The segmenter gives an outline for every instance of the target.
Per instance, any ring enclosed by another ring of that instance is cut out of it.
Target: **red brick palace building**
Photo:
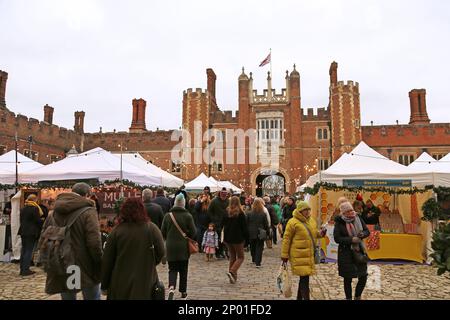
[[[414,89],[409,94],[411,115],[409,124],[370,126],[361,126],[361,116],[359,83],[351,81],[338,81],[338,64],[334,61],[330,66],[329,100],[327,108],[302,108],[300,74],[295,68],[290,73],[286,71],[286,87],[277,92],[272,86],[270,73],[267,79],[267,88],[260,93],[253,89],[252,74],[247,75],[243,70],[238,79],[238,108],[236,112],[221,110],[216,99],[216,75],[212,69],[206,69],[207,89],[188,89],[183,92],[182,119],[182,128],[189,131],[194,139],[194,121],[201,121],[202,133],[208,129],[217,129],[224,132],[228,129],[257,129],[257,139],[272,143],[276,142],[279,165],[276,173],[285,179],[287,191],[292,192],[321,166],[325,169],[343,153],[351,150],[362,140],[382,154],[407,166],[425,150],[437,159],[450,152],[450,123],[430,123],[427,113],[426,89]],[[186,180],[196,177],[200,172],[209,173],[219,180],[229,180],[255,194],[265,176],[276,172],[267,172],[261,164],[262,153],[255,164],[248,164],[250,156],[247,142],[244,147],[235,144],[235,155],[245,153],[245,164],[228,164],[224,161],[217,161],[210,165],[172,162],[171,151],[180,142],[171,140],[174,131],[147,131],[145,122],[146,100],[135,98],[132,102],[132,121],[128,132],[84,133],[84,112],[75,112],[74,129],[67,129],[53,124],[53,107],[45,104],[43,121],[12,113],[6,103],[6,87],[8,74],[0,70],[0,155],[14,148],[14,138],[17,131],[19,142],[19,151],[44,164],[63,158],[74,145],[79,153],[99,146],[111,151],[119,151],[121,143],[129,151],[137,151],[155,164]],[[208,141],[203,141],[201,146],[208,149]],[[31,152],[28,136],[32,136]]]

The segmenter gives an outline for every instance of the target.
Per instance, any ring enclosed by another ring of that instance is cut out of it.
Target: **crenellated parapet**
[[[275,104],[279,103],[281,104],[285,104],[289,103],[289,97],[287,94],[287,89],[283,88],[280,93],[277,94],[275,89],[271,89],[270,92],[268,89],[264,89],[262,95],[258,94],[257,90],[253,90],[252,92],[251,99],[251,104]]]
[[[210,113],[210,122],[213,123],[236,123],[238,122],[238,118],[237,115],[233,117],[233,112],[231,111],[214,111]]]
[[[328,108],[325,108],[321,107],[323,108],[318,108],[316,109],[312,108],[302,109],[302,120],[305,121],[327,121],[331,119],[330,117],[330,113]]]

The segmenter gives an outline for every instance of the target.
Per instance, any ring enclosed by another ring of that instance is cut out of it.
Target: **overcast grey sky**
[[[450,86],[450,1],[389,0],[375,1],[338,0],[282,1],[245,0],[231,1],[173,1],[15,0],[0,0],[0,69],[8,72],[7,104],[12,111],[39,119],[43,119],[43,105],[47,103],[55,108],[54,124],[73,129],[73,114],[77,109],[86,111],[85,131],[96,131],[128,130],[131,122],[131,99],[144,98],[147,102],[146,124],[148,129],[172,129],[181,126],[183,90],[193,87],[206,88],[206,68],[212,67],[217,75],[217,99],[222,110],[237,108],[237,79],[243,66],[254,74],[254,87],[260,91],[265,88],[268,67],[257,67],[272,47],[273,85],[278,91],[285,86],[285,71],[295,63],[301,74],[302,108],[328,106],[329,64],[335,59],[339,64],[339,79],[360,82],[362,124],[394,124],[396,120],[406,124],[409,120],[409,89],[426,87],[428,112],[432,122],[450,122],[449,90]]]

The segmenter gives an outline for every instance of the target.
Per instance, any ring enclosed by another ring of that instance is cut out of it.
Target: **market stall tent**
[[[211,192],[215,192],[220,191],[221,187],[217,181],[213,178],[215,180],[213,180],[209,178],[203,173],[200,174],[200,175],[191,181],[185,184],[186,191],[199,191],[203,190],[205,186],[211,187],[210,188]]]
[[[219,184],[223,187],[227,188],[229,191],[230,189],[234,192],[237,193],[241,193],[242,191],[243,190],[237,187],[229,181],[219,181]]]
[[[128,162],[139,168],[141,168],[143,172],[148,172],[152,176],[156,177],[160,177],[160,184],[167,187],[174,188],[178,188],[184,185],[184,181],[183,180],[156,166],[144,158],[138,153],[123,153],[122,156],[123,160]],[[116,156],[120,158],[120,154],[113,154]]]
[[[356,148],[349,153],[345,153],[333,164],[326,170],[312,176],[307,181],[307,186],[312,186],[319,181],[336,184],[341,186],[344,179],[350,179],[367,180],[371,179],[386,180],[411,180],[413,186],[420,186],[431,185],[433,182],[433,177],[429,173],[413,170],[396,162],[391,160],[375,151],[362,141]]]
[[[0,184],[14,184],[16,178],[15,174],[16,170],[16,161],[15,150],[12,150],[0,156]],[[17,151],[18,170],[19,178],[24,173],[37,168],[43,167],[43,165],[29,158],[18,152]]]
[[[112,181],[120,178],[122,172],[122,178],[133,182],[140,185],[144,185],[161,186],[161,176],[154,176],[138,167],[126,161],[122,161],[122,166],[120,158],[101,148],[96,148],[80,154],[65,158],[59,161],[28,172],[22,175],[20,182],[35,183],[42,181],[79,180],[86,179],[97,179],[101,182],[108,181]]]
[[[425,174],[429,176],[431,180],[429,184],[435,186],[450,187],[450,161],[446,161],[445,157],[438,161],[436,160],[427,153],[424,153],[407,167],[410,169],[412,174]]]

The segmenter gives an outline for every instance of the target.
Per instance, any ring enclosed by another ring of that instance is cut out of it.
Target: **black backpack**
[[[41,262],[44,268],[45,272],[58,275],[67,275],[67,268],[70,266],[75,264],[75,258],[73,253],[70,229],[73,224],[83,212],[84,213],[92,207],[85,207],[77,210],[72,215],[65,226],[58,226],[52,214],[49,218],[49,223],[46,228],[41,237],[42,244],[39,249]]]

